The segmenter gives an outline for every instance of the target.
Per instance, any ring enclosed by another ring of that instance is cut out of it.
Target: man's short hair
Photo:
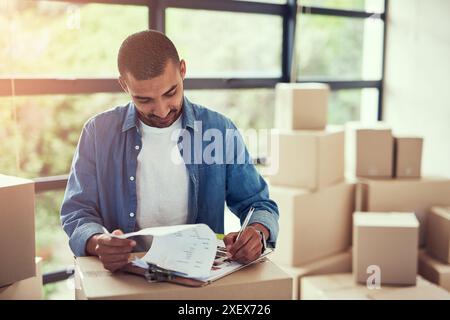
[[[174,45],[170,39],[162,33],[154,30],[146,30],[128,36],[123,42],[119,50],[118,57],[118,67],[120,75],[123,76],[128,72],[137,80],[147,80],[158,76],[162,74],[169,60],[177,64],[180,62],[178,53]]]

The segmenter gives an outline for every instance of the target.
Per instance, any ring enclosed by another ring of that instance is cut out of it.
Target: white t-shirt
[[[172,139],[172,134],[174,131],[182,128],[180,116],[170,127],[164,128],[158,128],[149,126],[140,121],[140,128],[142,139],[142,148],[137,159],[137,172],[136,176],[137,196],[137,214],[136,218],[139,229],[151,227],[175,225],[187,223],[188,205],[188,190],[189,176],[187,170],[177,146],[177,139]],[[152,239],[145,239],[143,245],[150,246]]]

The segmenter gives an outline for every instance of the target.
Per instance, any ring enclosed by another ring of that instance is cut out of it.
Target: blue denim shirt
[[[73,159],[61,211],[62,226],[69,237],[69,244],[75,256],[87,255],[85,249],[87,240],[95,234],[102,233],[102,225],[109,230],[120,229],[126,233],[136,231],[137,194],[136,183],[137,158],[142,146],[141,136],[139,130],[137,114],[134,104],[130,102],[125,106],[120,106],[97,115],[85,123]],[[233,163],[202,163],[185,161],[189,176],[188,224],[205,223],[216,233],[224,233],[224,208],[225,202],[232,212],[239,217],[242,224],[251,205],[256,208],[249,223],[261,223],[269,229],[270,235],[268,242],[274,246],[278,235],[278,209],[276,203],[269,199],[268,185],[256,170],[251,161],[247,161],[243,164]],[[218,113],[192,103],[184,97],[182,115],[182,128],[193,136],[199,128],[196,124],[200,121],[203,130],[212,129],[218,130],[224,135],[226,130],[237,129],[229,119]],[[234,147],[241,147],[247,159],[251,159],[240,134]],[[182,157],[185,150],[178,144]],[[208,142],[202,142],[202,153]]]

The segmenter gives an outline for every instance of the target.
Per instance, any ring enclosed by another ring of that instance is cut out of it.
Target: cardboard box
[[[356,134],[356,176],[361,177],[393,177],[393,137],[390,129],[374,128],[372,129],[357,129]]]
[[[82,285],[81,278],[81,272],[79,268],[75,262],[74,275],[74,282],[75,296],[75,300],[87,300],[87,297],[85,296],[81,286]]]
[[[376,266],[379,270],[379,280],[381,284],[408,285],[414,285],[416,280],[417,272],[418,246],[418,237],[419,223],[413,213],[377,213],[355,212],[353,219],[353,270],[356,282],[364,284],[368,281],[369,277],[377,277],[376,273],[372,273],[371,266]]]
[[[76,298],[92,300],[102,299],[113,300],[121,299],[156,300],[216,300],[220,299],[227,300],[288,300],[292,298],[292,278],[269,260],[265,262],[252,265],[229,275],[206,286],[195,288],[165,282],[149,283],[143,277],[122,273],[111,273],[104,269],[98,258],[94,257],[80,257],[75,259],[75,270],[79,288],[76,292]]]
[[[7,285],[36,275],[35,258],[35,252],[34,201],[35,197],[34,190],[34,182],[30,180],[11,176],[0,175],[0,255],[1,259],[0,278],[0,286]]]
[[[428,215],[427,220],[427,252],[431,255],[444,262],[445,263],[450,264],[450,207],[432,207]]]
[[[325,128],[327,121],[327,116],[329,93],[330,90],[328,84],[314,83],[303,84],[297,83],[277,83],[275,91],[276,95],[275,128],[295,130],[321,130]]]
[[[368,298],[375,300],[450,300],[450,294],[443,289],[433,284],[424,282],[422,285],[412,286],[414,287],[399,288],[395,290],[391,290],[382,292],[373,292],[368,294]]]
[[[394,156],[395,162],[394,169],[395,173],[394,175],[399,178],[420,178],[421,176],[422,151],[423,147],[423,139],[416,137],[395,137],[395,141]]]
[[[301,280],[301,294],[302,300],[321,300],[334,299],[339,300],[348,299],[359,300],[357,299],[367,300],[366,293],[368,289],[362,285],[355,284],[351,273],[340,273],[342,274],[324,275],[303,277]]]
[[[419,274],[426,279],[442,287],[448,291],[450,291],[450,265],[443,263],[427,254],[425,250],[421,250],[419,253]]]
[[[432,206],[450,206],[450,179],[440,178],[422,178],[420,179],[386,179],[382,180],[368,179],[361,179],[357,187],[357,211],[363,211],[386,212],[414,212],[420,223],[420,228],[419,243],[422,247],[426,241],[426,233],[427,215]]]
[[[417,277],[415,286],[382,286],[379,288],[370,288],[365,285],[355,283],[352,273],[343,273],[339,274],[314,276],[303,277],[301,280],[301,293],[302,299],[307,300],[380,300],[401,299],[402,295],[406,299],[419,299],[449,298],[444,292],[421,277]]]
[[[345,169],[346,177],[351,178],[356,178],[357,148],[357,130],[362,129],[390,130],[391,126],[384,122],[379,121],[373,122],[357,122],[351,121],[345,123]]]
[[[277,241],[277,247],[271,258],[275,262],[287,266],[300,266],[345,250],[351,246],[351,221],[354,210],[354,183],[343,182],[333,186],[325,188],[313,193],[303,189],[270,186],[270,197],[277,203],[280,212],[279,225],[279,235]]]
[[[43,288],[42,265],[42,259],[38,257],[35,260],[35,270],[36,276],[28,278],[0,288],[0,300],[43,300]]]
[[[291,267],[279,265],[283,270],[293,278],[293,299],[296,300],[302,299],[301,298],[300,294],[301,290],[300,286],[301,282],[301,278],[307,276],[329,274],[351,272],[351,250],[347,250],[347,251],[324,258],[304,265],[300,267]]]
[[[329,186],[344,180],[344,145],[345,137],[342,127],[329,127],[323,131],[289,131],[279,132],[278,147],[278,172],[269,177],[271,184],[276,185],[315,190]],[[276,161],[276,154],[270,157]]]

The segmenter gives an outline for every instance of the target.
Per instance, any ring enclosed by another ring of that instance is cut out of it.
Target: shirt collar
[[[194,116],[193,107],[190,101],[184,96],[183,99],[182,122],[182,128],[185,129],[188,127],[194,129],[194,123],[195,119]],[[136,108],[133,102],[130,102],[128,105],[126,115],[122,127],[122,133],[134,127],[138,127],[138,119],[137,115]]]
[[[185,129],[188,127],[195,130],[194,124],[195,118],[192,104],[184,95],[183,101],[182,120],[182,128]]]
[[[128,130],[133,127],[136,127],[137,125],[137,116],[135,107],[133,102],[130,102],[127,107],[127,111],[126,114],[122,127],[122,132],[124,132]]]

